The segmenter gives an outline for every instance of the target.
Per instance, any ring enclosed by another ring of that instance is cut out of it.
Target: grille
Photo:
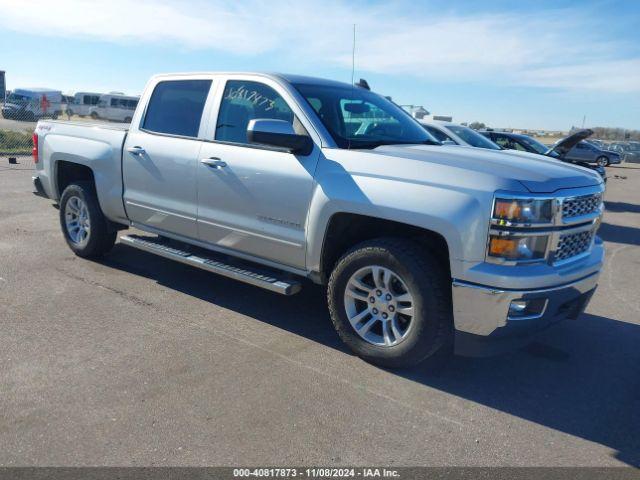
[[[572,218],[590,214],[596,212],[600,206],[602,199],[601,193],[597,193],[597,194],[568,198],[563,201],[562,210],[564,219]]]
[[[556,251],[555,258],[556,262],[568,259],[585,252],[590,248],[594,233],[593,231],[583,231],[585,232],[573,233],[575,234],[562,235],[559,240],[558,247]]]

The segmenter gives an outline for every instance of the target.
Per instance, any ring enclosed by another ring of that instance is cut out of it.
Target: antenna
[[[354,22],[353,27],[353,33],[352,54],[352,69],[351,82],[352,86],[354,84],[355,74],[355,56],[356,36],[356,25]]]

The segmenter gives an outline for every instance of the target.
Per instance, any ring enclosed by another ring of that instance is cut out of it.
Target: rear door
[[[202,120],[212,82],[212,78],[197,78],[181,79],[159,80],[142,101],[147,107],[144,112],[136,112],[131,128],[126,140],[123,153],[124,202],[129,219],[148,229],[175,234],[189,238],[197,238],[197,186],[198,154],[201,146],[200,133],[205,126]]]

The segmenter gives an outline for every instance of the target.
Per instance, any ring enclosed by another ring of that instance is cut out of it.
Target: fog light
[[[520,314],[526,310],[527,308],[528,302],[523,300],[516,300],[511,302],[509,310],[509,315],[516,314]]]
[[[528,300],[520,299],[511,301],[508,312],[507,320],[511,320],[533,319],[541,317],[543,315],[547,302],[547,298],[537,298]]]

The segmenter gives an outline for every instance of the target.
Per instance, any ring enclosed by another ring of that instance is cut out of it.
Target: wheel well
[[[60,197],[66,187],[71,184],[80,181],[88,181],[94,183],[94,176],[92,171],[89,167],[66,161],[58,161],[56,165],[57,166],[56,181],[58,194]]]
[[[441,263],[446,272],[450,272],[449,251],[446,240],[439,234],[430,230],[394,221],[350,213],[340,213],[334,215],[330,221],[324,239],[321,261],[321,278],[323,282],[327,279],[334,266],[339,259],[348,249],[361,242],[381,237],[397,237],[410,239],[418,243],[428,250],[436,254],[435,256]]]

